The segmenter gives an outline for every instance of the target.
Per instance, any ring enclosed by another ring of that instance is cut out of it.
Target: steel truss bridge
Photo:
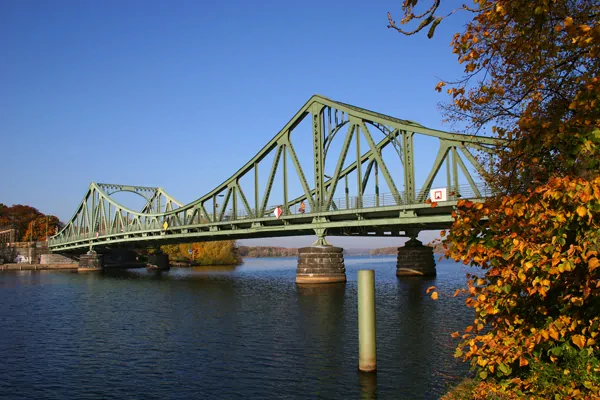
[[[49,249],[54,252],[74,252],[118,246],[155,246],[172,243],[317,234],[319,244],[325,244],[325,235],[414,236],[422,229],[445,229],[452,223],[451,212],[459,198],[479,199],[490,195],[490,188],[479,180],[484,167],[479,161],[478,154],[493,154],[499,142],[492,138],[451,133],[427,128],[417,123],[392,117],[315,95],[293,117],[262,149],[234,174],[217,187],[189,204],[181,204],[161,188],[113,184],[92,183],[73,216],[61,231],[49,240]],[[415,160],[430,152],[436,152],[435,161],[428,163],[428,174],[419,188],[415,182]],[[145,204],[141,210],[131,209],[116,201],[111,195],[126,191],[143,197]],[[435,208],[425,203],[434,182],[438,185],[441,180],[449,196]],[[313,158],[303,159],[297,148],[299,143],[309,144]],[[427,148],[415,150],[415,141],[427,136]],[[273,214],[277,206],[282,211],[279,219]],[[282,190],[274,194],[274,185]],[[261,177],[259,171],[270,171]],[[446,173],[439,172],[445,164]],[[292,178],[297,182],[292,188]]]

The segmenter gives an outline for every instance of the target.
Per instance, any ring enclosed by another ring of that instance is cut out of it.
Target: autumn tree
[[[235,265],[240,264],[240,258],[235,241],[229,240],[223,241],[201,242],[186,244],[174,244],[161,246],[161,250],[173,260],[184,260],[195,265]]]
[[[61,224],[59,220],[56,216],[50,215],[41,215],[29,222],[27,229],[23,237],[23,241],[42,241],[47,239],[45,238],[55,235],[58,231]]]
[[[27,205],[14,205],[10,207],[0,203],[0,227],[11,227],[17,230],[18,234],[17,241],[41,240],[45,240],[46,236],[46,226],[48,229],[48,237],[54,234],[63,226],[56,216],[49,215],[45,215],[35,208]]]
[[[454,214],[455,220],[446,240],[448,257],[481,269],[468,275],[466,304],[476,310],[476,318],[463,334],[456,356],[472,363],[478,379],[471,392],[474,398],[515,398],[523,396],[534,398],[598,398],[600,394],[599,334],[600,330],[600,263],[598,257],[600,238],[600,80],[600,3],[590,0],[475,0],[472,6],[464,5],[444,15],[440,13],[441,0],[434,0],[422,9],[423,1],[407,0],[402,5],[404,16],[398,24],[388,13],[389,27],[407,35],[426,30],[431,38],[441,21],[457,12],[470,13],[472,17],[463,31],[453,35],[451,45],[459,63],[464,65],[464,76],[456,80],[439,82],[435,90],[446,90],[453,100],[443,107],[448,119],[466,125],[465,131],[474,134],[489,133],[503,140],[496,158],[485,160],[494,172],[484,177],[496,190],[496,196],[483,202],[460,201]]]

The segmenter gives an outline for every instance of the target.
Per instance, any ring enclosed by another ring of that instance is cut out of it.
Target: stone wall
[[[3,246],[1,250],[0,255],[4,262],[13,263],[11,262],[26,263],[39,263],[42,254],[49,254],[49,251],[47,247],[47,243],[45,241],[41,242],[18,242],[8,243]]]
[[[40,264],[44,265],[53,264],[77,264],[78,260],[74,259],[58,254],[42,254],[41,257]]]

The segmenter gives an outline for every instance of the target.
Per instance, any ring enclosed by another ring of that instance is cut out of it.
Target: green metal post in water
[[[376,370],[376,352],[375,297],[374,270],[358,270],[358,314],[359,336],[359,371],[371,372]]]

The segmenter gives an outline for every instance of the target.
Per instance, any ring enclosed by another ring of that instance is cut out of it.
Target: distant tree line
[[[370,255],[374,256],[379,255],[397,255],[398,251],[398,246],[394,247],[387,247],[374,249],[370,250]],[[436,243],[435,245],[431,246],[434,250],[434,253],[441,254],[443,254],[445,250],[444,251],[443,244],[441,243]]]
[[[298,248],[291,248],[268,246],[259,246],[255,247],[245,246],[239,246],[239,255],[242,257],[258,258],[273,257],[288,257],[297,256]]]

